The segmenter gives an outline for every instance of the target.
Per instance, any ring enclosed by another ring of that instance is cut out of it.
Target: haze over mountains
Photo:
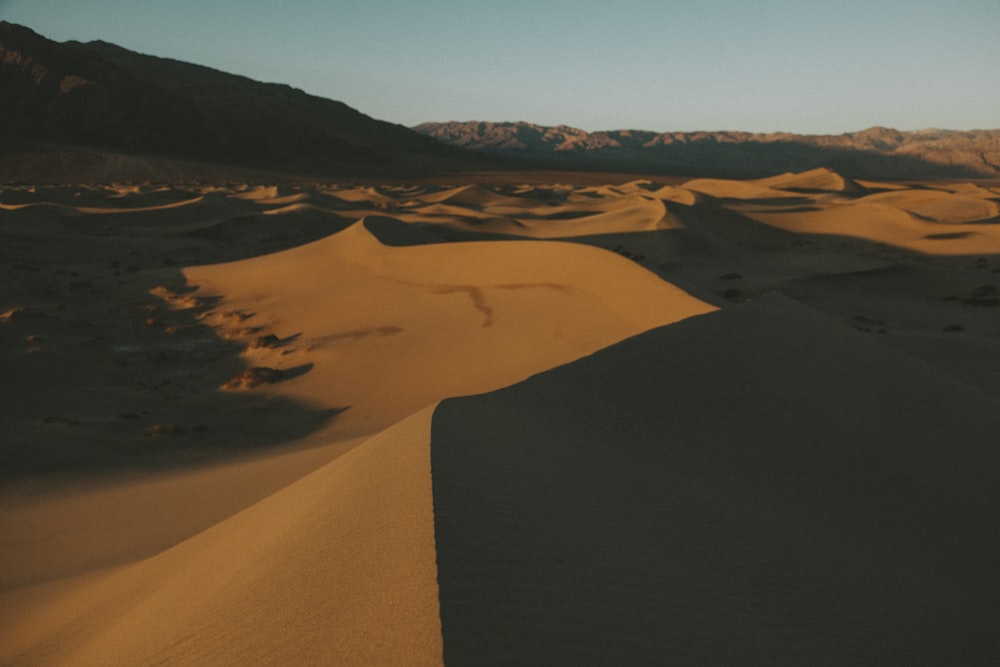
[[[806,136],[783,133],[606,131],[589,133],[568,126],[544,127],[524,122],[428,122],[411,129],[371,118],[343,103],[318,97],[284,85],[260,82],[189,63],[139,54],[105,42],[54,42],[22,26],[0,21],[0,178],[27,181],[76,174],[149,177],[163,167],[143,161],[156,158],[315,174],[400,174],[518,168],[545,168],[632,171],[693,175],[760,176],[829,166],[851,177],[873,178],[994,177],[1000,174],[1000,130],[901,132],[881,127],[835,136]]]
[[[549,165],[579,163],[613,169],[672,171],[688,174],[712,172],[735,176],[755,176],[784,171],[801,171],[825,166],[856,177],[896,178],[959,177],[992,177],[1000,174],[1000,130],[953,131],[936,129],[908,132],[879,127],[837,135],[800,135],[787,133],[711,132],[658,132],[635,130],[589,132],[564,125],[549,127],[522,122],[467,122],[423,123],[414,129],[452,145],[530,159]]]

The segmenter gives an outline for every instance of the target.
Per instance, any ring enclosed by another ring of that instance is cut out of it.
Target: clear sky
[[[22,24],[56,41],[102,39],[140,52],[193,62],[262,80],[289,84],[314,94],[339,100],[371,116],[405,125],[446,120],[524,120],[546,125],[565,124],[592,131],[618,129],[788,131],[806,133],[839,133],[880,125],[905,130],[928,128],[967,129],[1000,128],[1000,0],[504,0],[490,3],[471,0],[289,0],[281,3],[258,0],[0,0],[0,19]]]

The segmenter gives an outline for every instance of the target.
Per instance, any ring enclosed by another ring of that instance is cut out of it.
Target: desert
[[[337,101],[101,42],[58,42],[0,20],[0,372],[0,665],[804,665],[988,665],[1000,661],[1000,533],[1000,173],[994,161],[997,130],[902,132],[880,128],[834,136],[721,132],[588,132],[526,123],[425,123],[412,129],[371,118]]]
[[[6,186],[0,198],[4,235],[3,566],[2,660],[18,664],[237,664],[265,654],[268,661],[340,664],[471,662],[549,657],[643,661],[666,655],[710,663],[736,654],[763,662],[779,648],[808,661],[834,655],[910,663],[995,649],[993,577],[1000,349],[996,315],[1000,261],[996,184],[858,184],[826,170],[759,180],[630,181],[593,186],[532,180],[512,184],[178,185]]]

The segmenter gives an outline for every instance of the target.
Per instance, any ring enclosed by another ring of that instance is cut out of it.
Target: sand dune
[[[765,200],[796,197],[795,194],[769,186],[748,181],[736,181],[719,179],[701,178],[686,182],[683,188],[720,199],[761,199]]]
[[[911,190],[902,192],[894,191],[870,195],[864,200],[897,207],[929,220],[938,222],[951,223],[978,222],[993,221],[1000,216],[1000,207],[995,198],[991,199],[974,195],[970,197],[964,193],[953,193],[934,190]]]
[[[651,193],[651,195],[666,201],[671,201],[688,206],[691,206],[704,200],[704,196],[700,193],[680,187],[666,185]]]
[[[517,221],[525,228],[520,234],[537,238],[562,238],[588,235],[653,231],[680,227],[681,223],[668,210],[660,199],[636,194],[627,194],[608,201],[576,203],[547,207],[530,211],[534,215],[517,217]]]
[[[0,193],[0,656],[3,664],[400,664],[755,663],[991,664],[996,656],[997,473],[996,434],[1000,428],[1000,227],[995,183],[877,183],[816,170],[755,181],[638,179],[602,185],[566,174],[502,175],[474,184],[112,184],[75,187],[5,186]]]
[[[837,235],[882,243],[931,255],[968,255],[1000,253],[1000,226],[971,223],[951,222],[944,224],[926,219],[905,208],[878,202],[872,203],[866,198],[847,205],[790,213],[775,211],[755,211],[747,209],[743,211],[748,216],[779,228],[798,233]],[[961,203],[944,204],[942,216],[960,219],[966,208]]]
[[[818,168],[807,172],[797,173],[788,173],[764,179],[758,179],[755,183],[769,188],[811,192],[831,192],[854,195],[859,195],[865,192],[864,188],[855,181],[827,168]]]
[[[477,185],[468,185],[418,196],[420,200],[429,203],[436,203],[445,202],[462,205],[468,205],[487,208],[499,212],[499,209],[509,210],[535,206],[534,202],[517,197],[500,194],[489,190]]]
[[[516,382],[533,373],[576,358],[634,333],[713,309],[613,254],[581,246],[522,242],[449,244],[402,247],[380,243],[361,222],[337,234],[284,253],[251,259],[237,265],[189,268],[184,273],[203,295],[225,294],[216,314],[206,320],[221,327],[244,328],[244,322],[224,319],[224,311],[259,310],[252,324],[280,337],[295,336],[295,342],[281,348],[262,348],[248,353],[252,365],[288,369],[310,365],[316,368],[283,386],[284,393],[306,401],[320,401],[327,408],[351,406],[338,420],[348,429],[364,432],[380,429],[446,396],[474,393]],[[305,266],[311,267],[309,280],[301,280]]]
[[[536,661],[707,664],[769,664],[778,661],[898,664],[969,663],[1000,650],[993,625],[998,609],[991,575],[999,546],[992,528],[1000,518],[993,476],[1000,463],[994,440],[1000,421],[996,402],[867,337],[776,295],[644,334],[494,394],[446,401],[435,411],[431,449],[442,622],[446,663],[502,662],[526,654]]]

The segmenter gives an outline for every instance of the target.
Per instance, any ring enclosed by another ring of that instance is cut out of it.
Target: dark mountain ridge
[[[978,130],[970,131],[928,130],[906,132],[880,127],[836,135],[800,135],[789,133],[755,133],[734,131],[661,133],[637,130],[590,132],[567,126],[542,126],[524,122],[453,122],[419,124],[414,129],[451,145],[533,160],[540,164],[564,166],[571,162],[592,165],[596,168],[740,176],[761,176],[783,171],[802,171],[820,167],[832,168],[853,177],[884,178],[932,178],[939,177],[990,178],[1000,177],[1000,130]]]
[[[98,150],[282,170],[353,172],[467,168],[485,161],[480,156],[444,145],[400,125],[375,120],[342,103],[314,96],[286,85],[261,82],[194,64],[136,53],[105,42],[53,42],[22,26],[0,21],[0,153],[48,148]]]

